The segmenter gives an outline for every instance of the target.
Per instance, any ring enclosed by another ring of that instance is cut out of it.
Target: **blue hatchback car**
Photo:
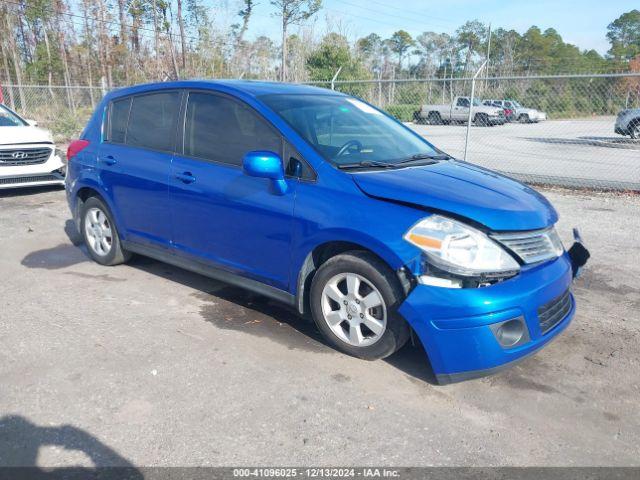
[[[183,81],[135,86],[109,93],[97,108],[82,135],[69,146],[66,188],[70,209],[93,259],[104,266],[126,262],[135,252],[237,285],[293,306],[301,315],[310,315],[326,339],[339,350],[364,359],[382,359],[404,346],[413,331],[423,344],[438,382],[445,383],[486,375],[534,353],[563,331],[575,313],[575,302],[570,290],[573,276],[589,255],[579,242],[566,252],[554,228],[558,214],[543,196],[527,186],[483,168],[455,160],[382,111],[354,97],[310,86],[244,81]]]

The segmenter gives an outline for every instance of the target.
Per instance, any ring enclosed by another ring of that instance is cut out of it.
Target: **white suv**
[[[46,130],[37,128],[37,122],[25,120],[4,105],[0,104],[0,189],[7,188],[49,185],[64,185],[65,167],[60,153],[56,149],[51,134]]]
[[[547,117],[546,113],[532,108],[526,108],[514,100],[485,100],[483,105],[497,106],[511,111],[507,118],[511,121],[517,121],[521,123],[537,123],[541,121],[545,121]]]

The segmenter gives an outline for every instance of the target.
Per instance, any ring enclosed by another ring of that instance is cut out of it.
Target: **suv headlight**
[[[466,277],[499,276],[515,274],[521,269],[516,260],[499,245],[485,234],[479,230],[455,220],[438,215],[433,215],[421,220],[406,232],[404,239],[421,249],[426,255],[431,263],[438,268],[454,274]]]

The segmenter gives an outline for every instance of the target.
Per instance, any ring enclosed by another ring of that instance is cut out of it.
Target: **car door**
[[[181,95],[180,91],[161,91],[114,100],[109,107],[105,141],[101,143],[98,155],[98,169],[104,189],[111,198],[116,217],[126,240],[169,248],[171,228],[167,216],[168,208],[168,178],[175,142]]]
[[[458,121],[467,120],[469,113],[469,109],[470,103],[469,98],[459,97],[456,102],[453,113],[453,119]]]
[[[282,156],[283,138],[263,117],[245,103],[226,95],[214,92],[192,91],[185,100],[181,152],[174,157],[171,169],[169,195],[171,205],[172,239],[177,254],[283,289],[288,288],[292,222],[295,194],[295,182],[290,182],[290,189],[280,196],[273,190],[269,179],[252,177],[243,173],[242,160],[247,151],[268,150]]]

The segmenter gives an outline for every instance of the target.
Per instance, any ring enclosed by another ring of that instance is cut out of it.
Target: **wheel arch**
[[[88,181],[78,186],[73,196],[74,200],[74,205],[73,214],[76,225],[79,230],[80,226],[80,214],[82,207],[89,197],[96,197],[106,204],[110,211],[116,226],[116,228],[121,236],[123,236],[123,231],[120,227],[120,223],[113,205],[109,197],[98,184],[91,181]]]
[[[370,253],[394,271],[405,294],[409,292],[412,286],[412,278],[410,273],[406,270],[402,261],[396,255],[389,251],[384,251],[366,242],[347,240],[329,240],[314,246],[307,254],[298,270],[295,296],[297,311],[304,316],[309,314],[309,295],[311,282],[318,268],[328,260],[340,254],[350,251],[360,251]]]

